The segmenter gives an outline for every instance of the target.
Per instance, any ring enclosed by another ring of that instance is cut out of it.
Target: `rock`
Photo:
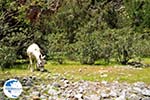
[[[32,88],[29,86],[23,86],[23,90],[26,91],[30,90]]]
[[[117,95],[116,91],[112,90],[111,90],[109,94],[111,97],[117,97]]]
[[[41,68],[40,71],[43,72],[47,72],[49,71],[43,68]]]
[[[122,90],[119,96],[120,97],[118,97],[114,100],[126,100],[126,90]]]
[[[69,81],[68,80],[64,80],[65,85],[66,84],[69,84]]]
[[[100,100],[102,99],[98,96],[96,95],[91,95],[89,96],[85,96],[83,100]]]
[[[53,96],[57,95],[58,93],[55,89],[51,88],[48,90],[48,94],[52,95]]]
[[[146,96],[150,96],[150,90],[149,90],[145,88],[142,90],[142,95]]]
[[[51,85],[58,88],[62,87],[61,86],[59,83],[55,82]]]
[[[54,96],[49,96],[48,100],[58,100],[58,97]]]
[[[131,94],[128,98],[128,100],[141,100],[141,97],[135,94]]]
[[[79,94],[80,93],[83,93],[84,91],[83,87],[80,86],[78,89]]]
[[[138,94],[142,94],[141,93],[142,90],[138,87],[133,87],[132,93],[133,92],[134,92]]]
[[[145,97],[140,100],[150,100],[150,97]]]
[[[31,80],[27,80],[25,84],[25,86],[32,86],[32,81]]]
[[[35,91],[31,93],[31,96],[36,97],[40,97],[41,94],[39,93],[41,92]]]
[[[32,80],[36,80],[38,78],[36,76],[32,76]]]
[[[146,86],[144,82],[137,82],[133,84],[134,86],[139,88],[142,89]]]
[[[101,97],[104,98],[108,98],[109,96],[109,94],[106,89],[104,90],[102,90],[100,94]]]
[[[84,99],[82,100],[93,100],[88,96],[84,96]]]
[[[116,100],[125,100],[127,99],[123,96],[120,96],[115,99]]]
[[[29,79],[27,77],[23,77],[22,80],[23,81],[27,81]]]
[[[82,100],[83,98],[83,94],[77,94],[73,97],[78,100]]]
[[[82,69],[80,67],[79,72],[82,72]]]
[[[34,96],[33,95],[32,100],[40,100],[40,97],[36,96]]]
[[[103,74],[99,77],[104,78],[108,76],[109,75],[105,74]]]
[[[45,100],[47,100],[47,96],[43,95],[42,96],[41,94],[40,99]]]
[[[104,85],[107,85],[108,83],[108,82],[103,80],[101,83]]]
[[[103,98],[108,98],[109,96],[110,95],[105,92],[103,92],[99,95]]]

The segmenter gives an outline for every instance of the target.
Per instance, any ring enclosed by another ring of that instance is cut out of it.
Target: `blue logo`
[[[4,85],[3,88],[3,90],[6,96],[10,98],[14,98],[14,99],[19,97],[22,92],[22,86],[20,82],[16,79],[9,79],[11,80],[7,80]]]

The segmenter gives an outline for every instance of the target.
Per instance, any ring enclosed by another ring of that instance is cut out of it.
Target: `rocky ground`
[[[128,83],[120,83],[116,81],[110,83],[106,81],[98,82],[93,82],[81,80],[79,81],[75,81],[69,80],[66,78],[58,74],[51,75],[53,74],[49,73],[41,74],[43,73],[39,74],[33,75],[32,76],[20,77],[13,77],[16,78],[22,83],[23,87],[23,92],[19,98],[17,99],[22,100],[150,100],[150,85],[148,85],[142,82],[138,82],[130,84]],[[0,80],[0,100],[9,100],[4,96],[2,87],[5,81],[6,80]]]

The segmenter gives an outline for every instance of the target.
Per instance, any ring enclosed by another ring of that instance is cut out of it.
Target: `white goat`
[[[41,54],[39,46],[36,44],[34,43],[30,45],[27,49],[27,54],[29,58],[30,64],[28,68],[33,72],[34,68],[33,63],[35,58],[36,60],[37,63],[36,64],[36,69],[44,70],[45,59],[44,61],[45,56],[41,56],[43,55]]]

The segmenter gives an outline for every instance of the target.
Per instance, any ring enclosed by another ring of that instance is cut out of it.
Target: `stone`
[[[134,86],[140,88],[141,89],[145,87],[146,86],[144,82],[137,82],[133,84]]]
[[[23,86],[23,90],[27,91],[31,89],[31,87],[29,86]]]
[[[128,100],[141,100],[141,97],[135,94],[131,94],[128,98]]]
[[[113,100],[125,100],[127,99],[123,96],[120,96],[115,99]]]
[[[36,76],[32,76],[32,80],[36,80],[37,79]]]
[[[64,80],[65,85],[66,84],[69,84],[69,81],[68,80]]]
[[[111,90],[109,94],[111,97],[117,97],[117,95],[116,91],[112,90]]]
[[[47,96],[43,95],[42,96],[41,94],[40,99],[45,100],[47,100]]]
[[[140,100],[150,100],[150,97],[145,97]]]
[[[101,83],[106,86],[107,84],[108,86],[108,82],[103,80]]]
[[[49,96],[48,100],[58,100],[58,97],[54,96]]]
[[[100,97],[94,94],[93,95],[85,96],[83,100],[101,100]]]
[[[118,97],[114,100],[126,100],[126,90],[122,90],[119,96],[120,97]]]
[[[82,69],[80,67],[79,72],[82,72]]]
[[[132,93],[133,92],[134,92],[138,94],[141,94],[142,89],[141,89],[138,87],[133,87]]]
[[[103,98],[108,98],[109,96],[110,95],[104,92],[103,92],[99,95]]]
[[[74,97],[78,100],[82,100],[83,98],[83,94],[76,94]]]
[[[59,83],[55,82],[51,85],[58,88],[62,87],[61,86]]]
[[[99,77],[104,78],[108,76],[109,75],[105,74],[103,74]]]
[[[34,96],[33,95],[32,100],[40,100],[40,97],[38,96]]]
[[[25,86],[32,86],[32,81],[31,80],[27,80],[25,84]]]
[[[41,92],[35,91],[30,94],[34,97],[40,97],[41,94],[39,93]]]
[[[52,95],[54,95],[52,96],[57,95],[57,91],[55,89],[51,88],[48,90],[48,94]]]
[[[84,96],[84,99],[82,100],[93,100],[88,96]]]
[[[80,86],[78,89],[79,93],[83,93],[84,91],[83,87]]]
[[[149,90],[145,88],[142,90],[142,95],[146,96],[150,96],[150,90]]]

